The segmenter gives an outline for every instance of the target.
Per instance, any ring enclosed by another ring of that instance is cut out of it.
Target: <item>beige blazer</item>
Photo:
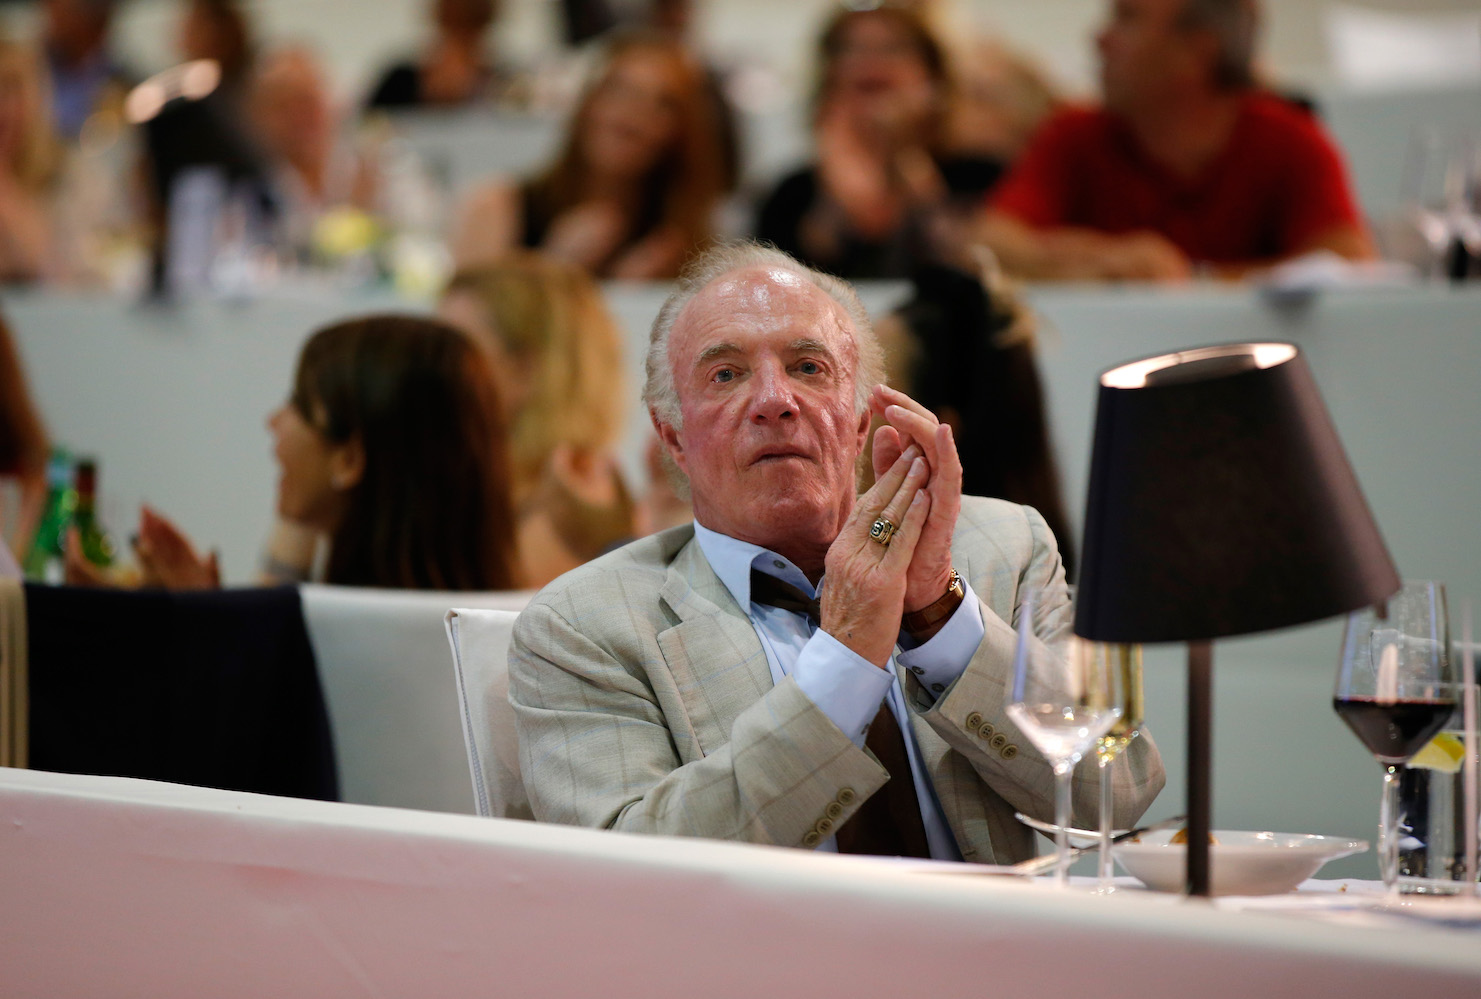
[[[854,744],[789,678],[774,686],[763,647],[748,617],[709,566],[688,525],[640,540],[559,578],[536,597],[516,623],[510,654],[510,698],[516,713],[523,778],[537,819],[579,825],[800,847],[813,845],[846,820],[888,777],[870,753]],[[1012,627],[1020,589],[1064,576],[1054,538],[1037,511],[1001,501],[966,497],[953,540],[953,561],[981,600],[986,636],[961,677],[934,701],[907,670],[900,673],[923,761],[965,860],[989,863],[1012,862],[1033,855],[1032,834],[1013,818],[1013,810],[1052,817],[1052,769],[1004,715],[1016,636]],[[1165,782],[1160,759],[1150,738],[1141,738],[1115,764],[1116,823],[1126,826],[1145,810]],[[1075,789],[1077,822],[1093,822],[1099,793],[1092,767]]]

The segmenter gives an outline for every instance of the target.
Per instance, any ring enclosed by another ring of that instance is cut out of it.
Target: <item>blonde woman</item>
[[[454,229],[451,251],[459,268],[483,266],[513,248],[530,248],[580,265],[603,278],[662,279],[675,277],[684,261],[711,235],[711,221],[726,184],[720,135],[702,66],[677,42],[656,35],[632,35],[614,41],[577,108],[562,153],[545,171],[520,182],[492,181],[473,193]]]
[[[46,110],[49,103],[48,88],[40,59],[32,49],[10,40],[0,40],[0,282],[33,281],[45,276],[52,252],[53,228],[50,216],[52,191],[59,163],[59,147]]]
[[[623,389],[622,341],[594,280],[579,266],[530,252],[516,251],[487,266],[461,271],[453,278],[443,299],[441,314],[473,335],[489,351],[510,431],[510,450],[519,552],[531,586],[538,587],[633,535],[634,506],[610,450],[621,429]]]

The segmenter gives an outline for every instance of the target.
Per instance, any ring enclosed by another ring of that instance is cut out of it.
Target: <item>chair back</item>
[[[136,777],[275,795],[335,800],[338,796],[334,749],[322,690],[298,592],[293,586],[184,592],[56,587],[27,583],[25,589],[27,647],[28,765],[38,770]]]
[[[452,653],[469,771],[472,779],[477,814],[486,816],[530,819],[534,818],[521,778],[518,743],[513,709],[508,700],[508,650],[517,613],[499,610],[457,608],[446,613],[446,630]]]
[[[531,594],[414,591],[304,584],[301,588],[306,621],[322,678],[338,764],[342,801],[469,814],[468,779],[455,684],[447,669],[443,617],[451,606],[521,608]]]

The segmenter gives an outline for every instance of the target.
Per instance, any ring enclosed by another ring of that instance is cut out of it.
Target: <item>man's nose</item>
[[[783,371],[766,367],[758,370],[753,379],[754,388],[750,406],[750,421],[757,424],[792,419],[797,415],[797,405],[788,380]]]

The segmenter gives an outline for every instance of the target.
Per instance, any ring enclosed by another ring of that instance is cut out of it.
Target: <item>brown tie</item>
[[[884,786],[864,802],[855,813],[835,834],[839,853],[845,853],[928,858],[930,853],[903,734],[886,700],[868,728],[865,745],[890,775]],[[778,607],[808,616],[816,626],[820,620],[819,600],[807,597],[799,588],[754,569],[751,575],[751,597],[754,602]]]

